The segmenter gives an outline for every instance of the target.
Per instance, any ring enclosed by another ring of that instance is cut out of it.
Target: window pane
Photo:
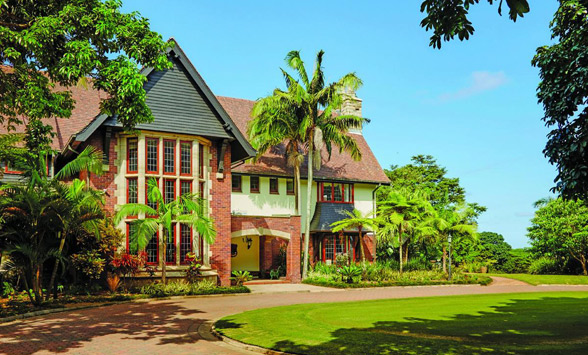
[[[176,142],[174,141],[168,140],[164,140],[164,173],[174,173],[175,171],[175,148]]]
[[[128,161],[127,166],[127,172],[137,172],[138,168],[138,143],[137,138],[128,138],[127,141],[127,157]]]
[[[174,200],[175,198],[175,180],[165,180],[165,187],[164,198],[166,203]]]
[[[239,175],[232,175],[232,191],[239,192],[241,192],[241,176]]]
[[[342,184],[333,184],[333,191],[334,197],[333,195],[333,200],[337,202],[341,202],[342,200]]]
[[[326,237],[323,242],[325,243],[324,247],[325,253],[325,260],[333,260],[334,258],[334,250],[333,237],[331,236],[327,237]]]
[[[287,193],[290,194],[294,194],[294,180],[292,179],[287,179]]]
[[[199,191],[200,196],[199,194],[200,199],[205,197],[205,182],[200,182]]]
[[[181,142],[180,146],[181,148],[180,154],[181,156],[181,169],[180,173],[183,174],[191,174],[191,158],[192,146],[191,142]]]
[[[190,181],[181,181],[180,184],[180,195],[186,195],[191,193],[192,187],[192,182]]]
[[[127,203],[138,203],[137,180],[138,179],[127,179]]]
[[[323,187],[322,189],[323,193],[322,200],[328,202],[328,201],[332,201],[332,183],[323,183]]]
[[[278,179],[276,178],[270,178],[270,193],[278,193]]]
[[[166,253],[165,262],[169,264],[170,263],[175,264],[176,258],[176,247],[175,228],[175,224],[172,224],[172,236],[170,241],[168,234],[167,235],[168,231],[164,229],[164,234],[165,232],[164,238],[166,238],[167,245],[166,246]]]
[[[189,226],[184,224],[180,224],[180,262],[183,263],[186,261],[186,255],[192,251],[192,230]]]
[[[147,139],[147,169],[146,167],[147,172],[158,172],[158,139]]]
[[[334,238],[336,242],[335,249],[336,247],[336,254],[339,254],[344,253],[344,240],[343,238],[335,237]]]
[[[201,144],[199,144],[199,177],[202,178],[204,177],[204,146]]]
[[[352,202],[351,199],[351,193],[353,190],[353,185],[349,184],[345,184],[345,202]]]
[[[145,251],[147,254],[147,260],[145,260],[149,263],[157,263],[158,261],[158,237],[156,232],[151,238],[148,243],[146,247]]]
[[[251,176],[250,179],[250,191],[258,193],[259,191],[259,177],[255,176]]]

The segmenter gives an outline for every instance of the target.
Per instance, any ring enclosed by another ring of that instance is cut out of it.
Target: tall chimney
[[[354,115],[362,118],[362,100],[356,96],[355,91],[350,88],[345,88],[342,93],[343,101],[341,108],[341,115]],[[360,134],[362,133],[362,127],[361,126],[354,128],[350,129],[350,132]]]

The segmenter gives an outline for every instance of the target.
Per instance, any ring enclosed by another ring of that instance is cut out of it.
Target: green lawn
[[[543,354],[585,354],[588,347],[588,292],[550,292],[540,293],[477,295],[384,300],[341,303],[307,304],[255,310],[223,318],[216,323],[217,330],[230,337],[246,343],[288,352],[303,354],[476,354],[480,353]]]
[[[515,279],[526,282],[533,285],[546,284],[557,284],[580,285],[588,285],[588,276],[578,275],[542,275],[520,274],[486,274],[489,276],[494,276],[510,278]]]

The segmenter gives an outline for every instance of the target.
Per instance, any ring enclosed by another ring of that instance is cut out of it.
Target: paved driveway
[[[103,354],[249,354],[218,340],[202,338],[198,333],[198,327],[204,323],[227,315],[259,308],[304,303],[354,301],[376,299],[513,292],[578,291],[588,291],[588,286],[546,286],[538,287],[499,279],[491,286],[445,286],[399,287],[353,290],[334,292],[301,292],[199,297],[129,303],[97,308],[59,313],[7,323],[0,325],[0,354],[31,354],[54,353]]]

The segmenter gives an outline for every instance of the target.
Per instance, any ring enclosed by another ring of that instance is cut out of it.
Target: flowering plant
[[[189,282],[195,282],[197,278],[197,277],[201,275],[200,270],[202,266],[201,262],[197,259],[195,254],[193,253],[187,253],[185,259],[185,260],[188,264],[188,266],[185,272],[186,272],[186,277]]]

